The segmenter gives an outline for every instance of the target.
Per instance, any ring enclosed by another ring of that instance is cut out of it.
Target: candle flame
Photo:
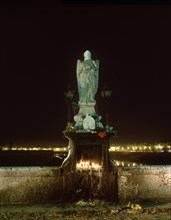
[[[89,161],[80,160],[79,163],[76,164],[76,169],[79,170],[100,170],[101,169],[101,165],[98,163],[93,162]]]

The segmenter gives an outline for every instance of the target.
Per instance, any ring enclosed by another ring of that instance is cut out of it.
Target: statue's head
[[[84,53],[84,60],[90,60],[91,58],[91,52],[88,50],[87,49]]]

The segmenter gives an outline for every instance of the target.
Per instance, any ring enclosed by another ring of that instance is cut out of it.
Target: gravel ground
[[[93,202],[85,202],[81,201],[74,204],[52,204],[30,205],[0,205],[0,220],[53,220],[58,219],[65,220],[63,219],[73,220],[77,219],[82,220],[100,220],[104,219],[108,220],[171,220],[171,202],[163,203],[151,203],[135,204],[119,205],[103,203]]]

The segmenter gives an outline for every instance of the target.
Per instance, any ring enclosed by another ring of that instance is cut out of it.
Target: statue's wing
[[[95,83],[95,94],[97,92],[99,79],[99,60],[95,60],[94,62],[95,62],[96,69],[95,74],[96,76],[95,80],[96,78]]]
[[[83,65],[81,61],[82,60],[77,60],[77,64],[76,69],[77,79],[78,89],[79,91],[81,86],[80,85],[80,75],[82,71],[83,67]]]
[[[77,65],[76,69],[77,77],[77,79],[82,71],[82,62],[79,60],[77,60]]]

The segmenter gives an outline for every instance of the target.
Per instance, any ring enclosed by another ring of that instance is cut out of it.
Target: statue
[[[77,79],[79,98],[79,103],[95,103],[95,96],[97,91],[98,85],[98,78],[99,64],[99,60],[95,60],[95,61],[91,59],[91,52],[87,50],[84,54],[84,59],[83,61],[77,60],[77,67],[76,71],[77,75]]]
[[[77,130],[77,132],[85,131],[90,131],[103,126],[100,122],[101,116],[100,116],[96,113],[95,108],[96,103],[95,96],[97,92],[98,87],[98,83],[99,75],[98,77],[99,71],[99,60],[92,60],[91,57],[91,52],[87,49],[84,53],[84,59],[83,61],[79,60],[77,60],[77,64],[76,71],[78,90],[79,98],[78,107],[79,105],[79,110],[78,114],[74,116],[74,121],[76,122],[75,127]]]

